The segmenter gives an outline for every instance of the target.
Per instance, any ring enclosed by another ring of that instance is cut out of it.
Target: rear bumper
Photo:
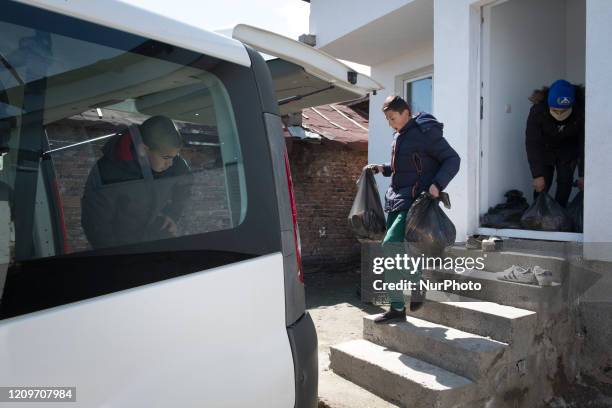
[[[293,357],[295,378],[295,408],[316,408],[318,404],[318,345],[317,336],[314,324],[310,316],[307,311],[303,316],[287,329]]]

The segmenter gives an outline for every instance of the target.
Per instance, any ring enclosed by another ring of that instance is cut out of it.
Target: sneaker
[[[498,279],[503,280],[520,283],[538,285],[538,281],[531,268],[525,268],[518,265],[513,265],[502,272],[503,275],[498,277]]]
[[[537,281],[540,286],[551,286],[553,282],[553,275],[551,271],[543,268],[539,266],[534,266],[532,269]]]
[[[482,242],[485,238],[484,236],[480,235],[474,235],[469,237],[468,238],[466,244],[466,249],[482,249]]]
[[[422,308],[424,303],[426,292],[425,290],[416,290],[411,293],[410,310],[411,312],[417,311]]]
[[[502,239],[498,237],[492,236],[482,241],[481,246],[483,251],[498,251],[502,249],[503,247],[503,241]]]
[[[406,314],[406,310],[405,306],[402,310],[397,310],[392,307],[390,307],[388,311],[376,317],[374,320],[375,323],[385,323],[401,319],[405,319]]]

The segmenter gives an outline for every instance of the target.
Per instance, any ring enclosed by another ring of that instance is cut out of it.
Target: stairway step
[[[478,283],[482,286],[480,290],[463,290],[450,287],[441,290],[445,292],[452,293],[471,298],[488,301],[508,306],[534,311],[553,308],[561,305],[563,296],[562,287],[559,283],[554,283],[550,286],[540,286],[506,281],[498,279],[504,272],[491,272],[473,269],[460,273],[450,270],[430,270],[423,270],[423,280],[433,282],[449,282],[453,281],[459,283]]]
[[[508,344],[475,334],[466,332],[407,315],[406,320],[395,323],[379,324],[374,322],[375,315],[364,317],[364,339],[399,352],[430,363],[475,381],[487,376],[490,372],[504,363]]]
[[[406,407],[417,408],[448,408],[467,405],[476,398],[477,392],[476,384],[468,379],[418,359],[393,351],[365,340],[353,340],[336,346],[332,346],[330,350],[330,367],[338,374],[383,398]]]
[[[427,293],[425,305],[416,312],[407,311],[408,315],[478,335],[491,338],[514,346],[528,343],[536,335],[537,313],[532,311],[485,301],[435,291]]]

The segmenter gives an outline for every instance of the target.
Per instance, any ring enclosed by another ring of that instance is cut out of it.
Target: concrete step
[[[473,269],[460,273],[450,270],[423,270],[423,280],[430,282],[447,282],[450,286],[439,291],[452,293],[471,298],[488,301],[508,306],[534,311],[538,311],[554,309],[563,305],[563,294],[562,287],[559,283],[555,283],[551,286],[541,286],[511,282],[498,279],[504,273],[477,270]],[[465,284],[465,288],[455,288],[452,282]],[[477,290],[475,284],[481,284],[481,289]],[[472,282],[472,288],[467,287]]]
[[[447,408],[463,406],[468,407],[471,401],[476,399],[476,384],[466,378],[412,357],[393,351],[365,340],[355,340],[335,346],[330,349],[331,368],[340,375],[381,397],[405,407],[416,408]]]
[[[396,351],[433,364],[474,381],[484,378],[505,364],[507,344],[488,338],[410,316],[407,316],[405,321],[396,323],[384,324],[374,324],[375,315],[364,317],[364,339]]]
[[[483,301],[437,291],[427,293],[426,301],[423,307],[415,312],[407,311],[408,315],[457,329],[463,331],[494,339],[509,344],[514,348],[526,348],[536,334],[537,318],[536,312],[509,306],[501,305],[497,303]]]
[[[486,251],[467,249],[464,247],[454,246],[447,249],[446,256],[471,258],[475,259],[481,257],[484,264],[484,270],[496,272],[502,271],[514,265],[519,265],[526,267],[538,266],[550,270],[553,274],[553,281],[562,283],[569,271],[569,264],[565,258],[557,256],[552,256],[527,252],[506,250],[485,252]]]

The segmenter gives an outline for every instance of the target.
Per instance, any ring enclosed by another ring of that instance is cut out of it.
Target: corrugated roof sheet
[[[341,143],[358,150],[367,150],[368,138],[368,120],[346,105],[333,104],[331,105],[324,105],[311,108],[307,108],[302,111],[302,127],[306,130],[305,134],[311,136],[307,139],[312,139],[311,132],[319,135],[326,139]],[[303,138],[293,132],[285,129],[285,136]]]

